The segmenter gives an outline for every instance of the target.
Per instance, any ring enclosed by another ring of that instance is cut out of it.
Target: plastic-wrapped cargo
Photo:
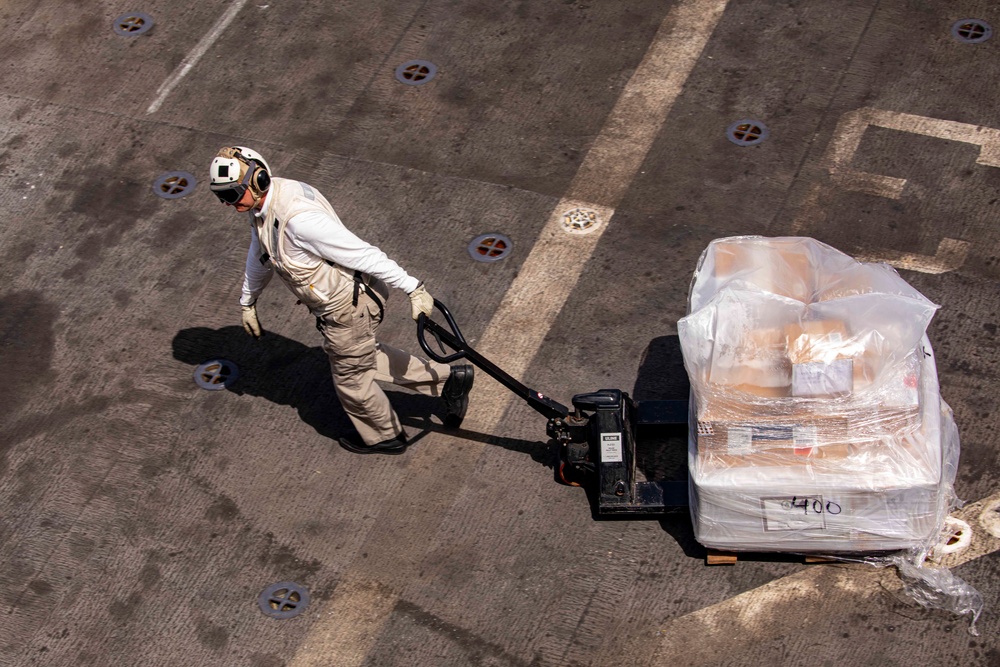
[[[940,398],[934,354],[925,332],[937,308],[886,264],[861,263],[827,245],[810,238],[731,237],[713,241],[700,258],[691,287],[688,314],[677,323],[680,342],[692,388],[689,458],[691,512],[697,541],[708,547],[730,551],[775,551],[825,554],[874,552],[928,548],[937,542],[945,518],[955,502],[953,484],[959,456],[958,436],[948,408]]]

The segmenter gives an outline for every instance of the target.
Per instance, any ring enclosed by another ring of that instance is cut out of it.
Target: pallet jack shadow
[[[676,335],[654,339],[643,353],[634,393],[643,400],[631,397],[628,392],[606,388],[573,396],[571,409],[520,382],[470,346],[447,307],[435,299],[435,306],[447,322],[447,328],[423,315],[418,320],[418,340],[426,355],[443,364],[464,358],[518,396],[548,420],[546,428],[555,481],[584,488],[594,520],[659,518],[662,525],[691,557],[703,557],[705,552],[695,542],[688,518],[687,437],[689,387]],[[426,338],[427,332],[435,337],[437,349]],[[671,515],[685,518],[681,521],[671,520]]]
[[[635,401],[688,401],[690,394],[690,383],[684,367],[679,337],[675,334],[652,339],[642,355],[632,395]],[[687,485],[687,425],[668,424],[664,425],[638,425],[637,430],[636,464],[637,473],[647,481],[660,480],[677,485]],[[688,507],[677,507],[671,512],[655,517],[664,531],[671,536],[690,559],[705,560],[708,551],[695,540]]]
[[[597,490],[593,485],[583,485],[578,489],[568,487],[559,477],[557,468],[559,460],[559,443],[550,439],[545,441],[520,439],[488,434],[461,428],[449,428],[426,417],[413,414],[407,416],[400,410],[401,421],[408,430],[412,429],[410,440],[414,446],[428,433],[438,433],[527,455],[535,462],[547,469],[554,482],[567,487],[567,491],[583,493],[587,499],[593,520],[604,522],[646,520],[659,521],[663,530],[675,540],[689,557],[702,560],[706,557],[707,551],[695,542],[687,508],[679,508],[667,514],[643,517],[632,515],[611,515],[599,513],[600,502]],[[641,427],[643,441],[652,446],[638,449],[636,465],[639,476],[649,480],[666,479],[686,483],[686,454],[682,451],[686,443],[686,429],[672,426]]]
[[[354,429],[336,397],[325,353],[320,347],[312,347],[269,331],[259,340],[252,339],[238,325],[218,328],[194,327],[178,331],[172,342],[172,357],[194,368],[212,359],[224,359],[236,365],[240,377],[226,390],[235,394],[255,396],[296,409],[302,421],[322,436],[334,440]],[[409,435],[412,448],[417,448],[429,433],[439,433],[528,455],[535,462],[548,469],[554,481],[563,485],[559,472],[559,443],[552,439],[527,440],[444,426],[441,400],[410,392],[387,390],[391,401]],[[664,481],[686,487],[686,460],[687,430],[685,425],[641,425],[637,427],[640,443],[635,452],[636,479],[640,481]],[[689,385],[683,366],[678,339],[675,335],[653,339],[643,354],[633,393],[636,401],[687,401]],[[704,559],[706,552],[694,539],[687,508],[678,506],[670,514],[620,515],[602,513],[599,489],[593,484],[581,484],[595,521],[656,520],[692,559]]]

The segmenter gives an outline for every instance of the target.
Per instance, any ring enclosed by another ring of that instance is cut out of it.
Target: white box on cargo
[[[847,462],[840,472],[812,466],[807,460],[799,465],[759,466],[717,466],[698,454],[697,429],[689,429],[689,460],[691,515],[697,540],[706,547],[730,551],[831,552],[887,551],[915,547],[935,541],[940,530],[943,445],[950,431],[943,427],[935,361],[929,341],[924,338],[919,390],[922,396],[921,429],[907,443],[914,448],[910,466],[899,465],[900,456],[867,464]]]

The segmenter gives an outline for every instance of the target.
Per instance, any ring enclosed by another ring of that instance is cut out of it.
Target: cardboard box
[[[929,472],[921,479],[912,479],[903,484],[897,476],[858,473],[852,476],[828,474],[823,465],[801,466],[766,467],[735,466],[706,478],[693,480],[692,511],[696,540],[707,547],[729,551],[766,551],[816,553],[849,553],[896,550],[922,546],[935,540],[939,529],[938,509],[939,493],[938,479]]]
[[[765,291],[809,303],[814,291],[812,265],[804,245],[795,241],[783,242],[773,241],[769,243],[717,242],[714,248],[714,275],[721,279],[739,279],[755,285]]]
[[[858,352],[851,344],[850,335],[844,323],[837,320],[815,320],[788,324],[784,327],[785,347],[790,361],[794,364],[817,362],[829,363],[841,359],[853,359]]]
[[[748,416],[743,420],[719,421],[698,421],[696,431],[698,455],[705,466],[801,465],[821,460],[829,462],[845,459],[851,452],[852,435],[849,420],[843,417],[818,417],[806,415],[775,417],[765,420]]]
[[[760,329],[749,330],[742,339],[738,347],[730,347],[718,352],[712,360],[710,373],[707,379],[711,385],[719,385],[759,396],[773,397],[789,395],[791,383],[791,365],[787,356],[785,335],[781,328]]]
[[[699,452],[712,452],[743,456],[749,456],[763,452],[787,453],[802,456],[808,455],[814,451],[834,445],[848,444],[853,441],[849,421],[844,418],[829,418],[794,421],[746,422],[699,422],[697,426],[697,441]]]

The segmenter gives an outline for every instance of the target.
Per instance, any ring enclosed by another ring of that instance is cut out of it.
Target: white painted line
[[[881,262],[889,264],[896,268],[910,270],[930,274],[940,274],[956,270],[964,264],[970,246],[968,242],[945,238],[939,244],[936,254],[931,256],[907,253],[884,249],[856,256],[859,261],[866,262]]]
[[[831,614],[851,609],[851,601],[899,591],[903,585],[895,569],[853,564],[823,564],[809,567],[793,575],[773,581],[720,603],[674,619],[655,631],[662,639],[653,656],[649,655],[651,647],[635,644],[622,659],[636,658],[635,664],[709,664],[713,661],[724,662],[745,647],[783,635],[801,632],[802,627],[827,627],[834,618]],[[951,568],[1000,550],[1000,540],[976,524],[984,507],[996,507],[1000,501],[1000,492],[981,501],[966,506],[951,515],[972,527],[970,546],[961,551],[946,555],[939,566]]]
[[[195,65],[232,21],[248,0],[236,0],[220,18],[212,28],[199,42],[196,46],[178,66],[169,78],[158,89],[156,98],[145,113],[150,114],[158,110],[172,90]]]
[[[980,152],[976,163],[986,166],[1000,167],[1000,130],[992,128],[897,112],[868,108],[862,108],[842,115],[826,155],[827,165],[833,179],[843,188],[898,200],[906,184],[906,179],[858,171],[849,167],[868,127],[873,126],[952,141],[968,143],[980,146]]]
[[[337,585],[333,598],[320,613],[320,617],[311,627],[308,635],[298,649],[288,667],[324,667],[358,665],[363,663],[381,628],[389,617],[397,601],[397,596],[385,586],[358,578],[350,578]]]
[[[566,196],[555,206],[523,266],[475,348],[488,357],[516,349],[517,355],[504,355],[504,371],[521,378],[536,355],[564,303],[569,296],[634,177],[726,7],[728,0],[683,0],[667,14],[642,62],[633,74],[570,185]],[[395,606],[382,594],[368,602],[354,591],[371,589],[356,583],[367,579],[360,565],[344,573],[342,581],[290,663],[290,667],[312,667],[316,665],[356,666],[362,663]],[[501,418],[514,399],[510,391],[493,381],[478,381],[463,427],[486,433],[502,432]],[[587,235],[570,235],[562,227],[563,213],[574,208],[594,209],[604,223]],[[484,446],[465,442],[464,456],[477,456]],[[423,449],[412,454],[419,458]]]
[[[685,0],[674,7],[661,25],[647,53],[629,81],[578,171],[566,195],[570,199],[596,202],[613,208],[619,203],[640,167],[727,5],[728,0]]]
[[[953,568],[966,562],[995,552],[1000,550],[1000,530],[996,530],[1000,504],[1000,493],[996,493],[980,501],[966,505],[958,511],[953,512],[950,516],[969,526],[971,530],[971,538],[967,546],[961,551],[944,555],[935,563],[942,567]]]
[[[945,238],[940,241],[936,253],[932,256],[909,253],[888,249],[875,249],[855,254],[855,259],[862,262],[885,263],[897,268],[930,274],[941,274],[957,270],[965,263],[970,247],[970,243],[955,239]],[[791,227],[792,235],[799,235],[806,229],[820,227],[827,220],[822,197],[822,186],[817,184],[812,187],[804,198]],[[881,194],[870,190],[864,190],[870,194]]]
[[[990,536],[1000,539],[1000,500],[995,500],[982,508],[978,519],[978,523]]]
[[[694,0],[679,4],[667,15],[643,60],[637,68],[580,167],[564,198],[559,201],[476,348],[489,358],[516,349],[517,355],[504,354],[504,370],[515,377],[523,377],[560,311],[561,305],[569,298],[603,234],[608,230],[616,208],[640,167],[723,12],[729,0]],[[470,426],[491,434],[500,428],[501,419],[512,399],[510,392],[494,383],[482,384],[483,394],[477,394],[466,419]],[[604,222],[592,234],[568,235],[562,228],[562,214],[575,208],[593,209]]]
[[[900,199],[907,183],[906,179],[860,171],[850,167],[867,129],[872,126],[981,146],[977,163],[985,166],[1000,167],[1000,130],[992,128],[872,108],[863,108],[843,114],[839,121],[824,158],[832,182],[843,189],[891,199]],[[878,249],[861,254],[856,259],[867,262],[884,262],[897,268],[932,274],[941,274],[959,269],[967,259],[970,243],[959,240],[947,238],[941,240],[934,256],[906,253],[889,249]],[[792,234],[800,234],[804,228],[817,228],[827,219],[822,199],[823,185],[815,184],[803,199],[799,212],[792,224]]]

